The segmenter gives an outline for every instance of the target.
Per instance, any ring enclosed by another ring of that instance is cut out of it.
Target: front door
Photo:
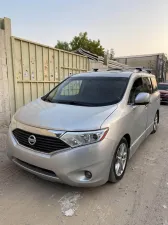
[[[147,106],[143,105],[134,105],[135,99],[138,94],[142,92],[144,92],[144,90],[142,78],[139,78],[135,80],[130,93],[129,102],[131,110],[130,114],[131,132],[131,143],[130,156],[134,154],[134,153],[141,143],[145,138],[145,133],[147,122]]]

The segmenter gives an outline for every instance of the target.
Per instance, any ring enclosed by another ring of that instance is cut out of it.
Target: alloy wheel
[[[153,130],[156,131],[158,126],[158,114],[156,114],[154,120]]]
[[[115,166],[115,172],[118,177],[120,177],[123,173],[125,170],[126,165],[127,161],[128,153],[127,149],[127,145],[125,143],[121,143],[119,147],[118,148],[116,155]]]

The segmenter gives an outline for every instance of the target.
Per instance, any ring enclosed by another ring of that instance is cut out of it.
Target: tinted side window
[[[155,77],[152,77],[151,79],[153,91],[154,92],[158,90],[157,82]]]
[[[129,98],[128,103],[130,104],[134,104],[135,100],[136,97],[139,93],[144,92],[143,81],[142,83],[142,78],[138,78],[137,81],[136,79],[132,87]]]
[[[151,81],[148,77],[144,77],[143,80],[144,92],[146,92],[150,94],[152,93],[152,86]]]

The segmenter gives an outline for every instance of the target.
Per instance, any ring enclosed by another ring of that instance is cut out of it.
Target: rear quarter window
[[[152,86],[153,93],[158,90],[158,87],[157,82],[155,77],[153,77],[151,78]]]

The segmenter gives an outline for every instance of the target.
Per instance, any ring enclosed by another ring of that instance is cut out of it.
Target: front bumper
[[[108,181],[109,174],[111,163],[115,148],[115,143],[110,139],[105,138],[104,140],[98,143],[81,147],[70,149],[65,150],[51,154],[47,154],[39,152],[33,150],[20,145],[16,140],[13,135],[10,128],[8,133],[7,150],[7,154],[10,159],[16,164],[26,170],[38,176],[51,181],[64,183],[72,186],[76,186],[89,187],[102,185]],[[84,171],[90,171],[92,174],[92,178],[88,180],[85,176]]]

